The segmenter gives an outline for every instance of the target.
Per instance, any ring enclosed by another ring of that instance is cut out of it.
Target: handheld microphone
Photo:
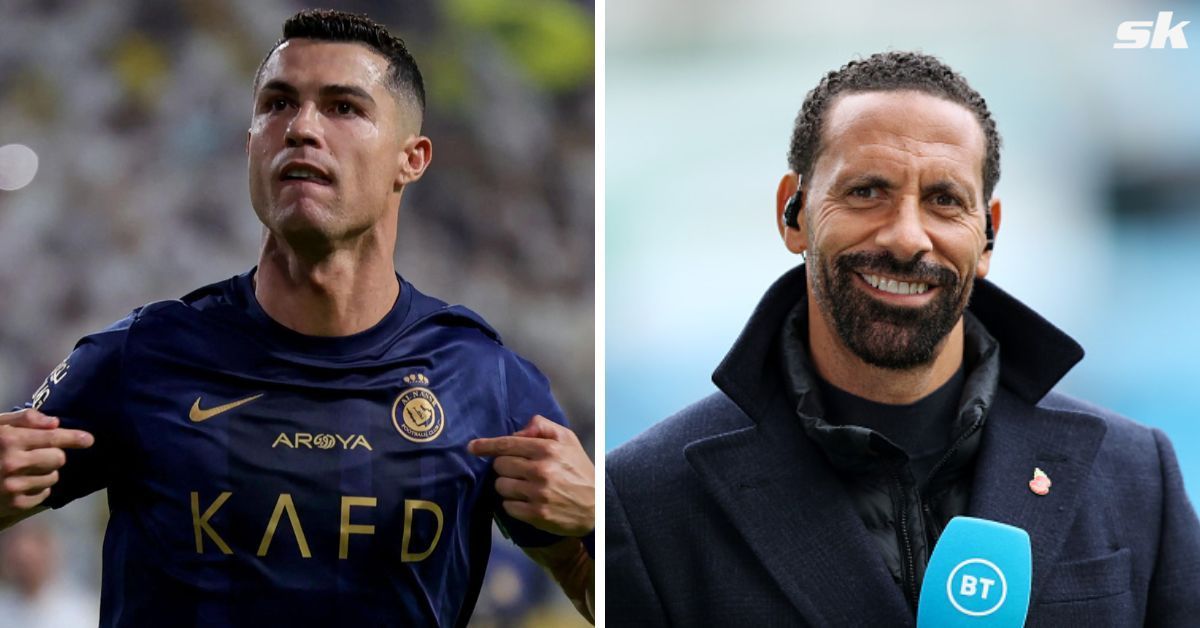
[[[1017,527],[982,519],[960,516],[952,518],[936,545],[925,574],[917,612],[917,628],[1019,628],[1024,626],[1030,602],[1032,569],[1030,540],[1028,533]]]

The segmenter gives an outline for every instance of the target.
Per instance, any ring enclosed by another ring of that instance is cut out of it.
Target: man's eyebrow
[[[319,92],[321,96],[325,98],[337,96],[349,96],[357,98],[374,106],[375,100],[367,91],[360,87],[352,85],[345,85],[335,84],[322,87]]]
[[[376,104],[374,98],[365,90],[360,87],[352,85],[333,84],[321,87],[319,91],[320,97],[325,98],[344,96],[354,97],[372,105]],[[276,79],[264,84],[261,91],[279,93],[294,98],[299,95],[299,89],[284,81]]]
[[[886,177],[878,174],[862,174],[851,176],[839,182],[839,189],[849,189],[862,187],[877,188],[888,190],[896,188],[896,184]]]
[[[298,90],[290,84],[284,81],[276,79],[268,82],[263,85],[261,91],[265,92],[269,91],[283,93],[284,95],[293,96],[293,97],[298,95]]]

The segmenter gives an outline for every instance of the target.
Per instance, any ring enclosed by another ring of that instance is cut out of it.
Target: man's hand
[[[594,467],[575,434],[566,428],[538,414],[524,428],[510,436],[476,439],[468,444],[469,453],[479,456],[495,456],[493,467],[497,473],[496,490],[503,500],[502,506],[508,514],[539,529],[561,536],[583,537],[595,529]]]
[[[568,429],[538,415],[524,428],[510,436],[472,440],[468,446],[470,453],[479,456],[494,456],[493,467],[497,473],[496,490],[503,500],[502,506],[511,516],[542,530],[566,537],[583,537],[595,529],[594,467],[575,434]],[[580,539],[568,538],[543,548],[523,548],[527,554],[550,572],[582,615],[590,621],[594,621],[590,600],[594,598],[594,562],[587,554]]]
[[[50,487],[58,481],[58,470],[66,461],[65,448],[88,448],[94,443],[93,435],[84,431],[59,428],[59,420],[32,409],[25,409],[16,412],[0,413],[0,529],[32,513],[50,495]]]

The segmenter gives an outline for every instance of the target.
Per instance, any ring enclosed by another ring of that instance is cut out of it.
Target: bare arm
[[[508,514],[539,529],[565,538],[549,546],[523,549],[537,563],[548,569],[568,597],[584,617],[594,622],[594,562],[579,539],[595,530],[595,494],[594,467],[575,434],[568,429],[541,416],[535,416],[526,427],[511,436],[477,439],[468,445],[473,455],[494,457],[493,467],[497,474],[496,489]]]
[[[575,538],[567,538],[549,546],[538,548],[523,548],[524,552],[533,560],[548,570],[583,617],[594,624],[595,579],[594,574],[594,560],[588,555],[579,539]]]

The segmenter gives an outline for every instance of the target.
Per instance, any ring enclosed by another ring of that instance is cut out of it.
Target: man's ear
[[[398,156],[397,172],[394,184],[394,191],[398,191],[405,185],[420,179],[432,160],[432,144],[429,138],[419,135],[414,135],[407,140]]]
[[[994,240],[1000,229],[1001,221],[1001,201],[997,198],[993,197],[989,204],[987,210],[991,218],[992,235]],[[979,279],[985,277],[990,268],[990,260],[993,252],[989,246],[981,255],[977,263],[976,275]]]
[[[791,210],[796,216],[796,227],[788,226],[785,216],[788,210],[788,205],[792,200],[800,186],[800,176],[790,171],[781,178],[777,189],[776,200],[776,224],[782,238],[788,250],[795,254],[800,254],[806,251],[808,245],[804,219],[802,215],[806,199],[803,190],[795,201],[796,206]]]

